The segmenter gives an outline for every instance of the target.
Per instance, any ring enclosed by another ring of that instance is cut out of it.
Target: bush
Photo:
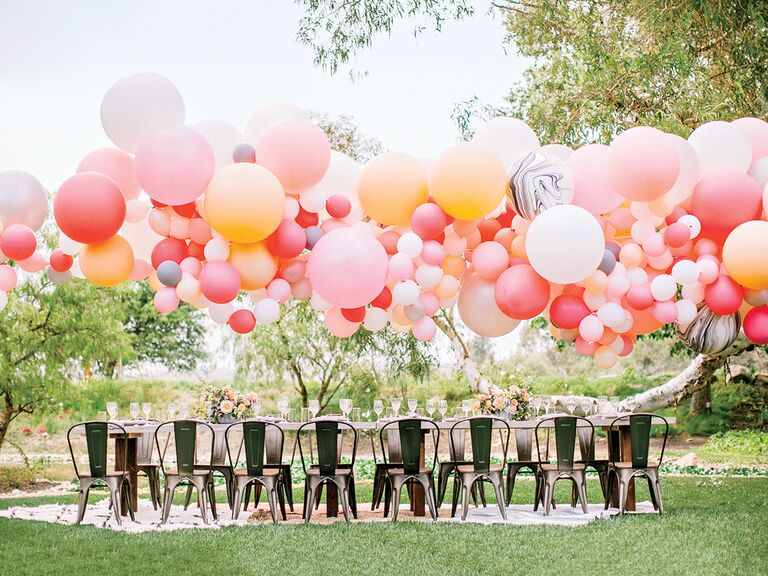
[[[17,489],[23,489],[28,488],[34,485],[37,474],[37,469],[33,467],[21,466],[9,466],[5,467],[0,467],[0,492],[8,492]]]
[[[732,430],[713,435],[699,452],[699,456],[705,460],[714,462],[737,463],[768,464],[768,433],[755,430]]]

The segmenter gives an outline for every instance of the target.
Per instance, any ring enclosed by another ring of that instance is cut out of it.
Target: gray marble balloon
[[[571,173],[565,161],[551,154],[537,150],[519,158],[513,165],[510,171],[509,189],[507,197],[515,212],[527,220],[533,220],[537,215],[546,210],[557,205],[570,203],[574,194],[574,181]]]
[[[705,304],[700,304],[695,317],[687,326],[677,325],[677,335],[684,344],[696,352],[704,354],[717,354],[728,348],[738,337],[741,325],[739,312],[724,316],[713,313]]]

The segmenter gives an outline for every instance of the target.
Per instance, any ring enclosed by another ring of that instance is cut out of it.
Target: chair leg
[[[188,507],[191,502],[193,492],[193,488],[192,484],[189,484],[188,486],[186,495],[183,509],[184,509],[185,512],[188,508]]]
[[[195,486],[197,489],[198,507],[199,507],[204,524],[208,524],[207,512],[206,493],[206,486],[204,483],[201,487],[196,481]]]
[[[373,487],[371,507],[371,511],[373,511],[377,508],[381,501],[383,476],[381,472],[385,469],[381,466],[376,466],[375,471],[373,483]]]
[[[261,484],[257,483],[254,485],[252,485],[253,491],[254,505],[254,509],[257,509],[259,505],[261,497],[262,488]]]
[[[125,499],[127,503],[129,514],[131,521],[135,522],[135,513],[133,509],[133,504],[131,496],[130,483],[130,479],[124,479],[121,483],[121,491],[125,493]]]
[[[246,511],[248,506],[251,494],[252,487],[251,484],[247,484],[244,490],[244,497],[242,497],[242,507],[243,511]]]
[[[278,504],[279,504],[282,517],[285,522],[287,519],[285,503],[285,495],[281,489],[281,485],[283,482],[279,476],[275,484],[275,492]]]
[[[336,484],[338,493],[340,493],[341,497],[342,509],[345,520],[348,524],[350,520],[350,485],[349,478],[343,476],[343,479],[340,486],[338,482],[334,481],[334,484]]]
[[[281,477],[284,495],[288,503],[289,508],[292,513],[294,509],[293,490],[291,472],[290,466],[284,465],[281,471],[282,472]]]
[[[218,519],[216,498],[215,491],[215,487],[213,482],[213,478],[214,477],[210,476],[207,486],[207,490],[210,502],[210,505],[213,516],[214,521]]]
[[[504,496],[502,490],[502,480],[501,473],[497,473],[499,474],[491,477],[491,482],[495,490],[497,502],[501,516],[506,522],[507,518]]]
[[[437,506],[438,508],[442,506],[447,488],[447,486],[453,467],[451,466],[441,466],[439,470],[438,481],[438,486],[437,491],[438,495],[437,502]]]
[[[82,522],[87,506],[88,498],[91,485],[90,483],[86,483],[81,481],[80,492],[79,490],[78,509],[76,523],[78,525]]]
[[[239,516],[242,500],[243,492],[242,488],[238,479],[236,479],[234,491],[233,502],[232,508],[231,515],[232,520],[237,520]]]
[[[402,481],[395,479],[390,478],[390,482],[392,485],[392,494],[391,498],[392,504],[392,521],[396,523],[400,505],[400,499],[401,495]]]
[[[278,504],[277,490],[276,485],[272,485],[268,492],[270,506],[270,510],[274,524],[278,524],[278,514],[277,510]],[[286,519],[285,512],[284,502],[280,501],[282,502],[281,509],[284,521]]]
[[[547,516],[549,515],[551,507],[555,481],[551,481],[545,476],[543,477],[544,487],[544,515]]]
[[[357,505],[355,489],[355,484],[354,477],[350,475],[349,480],[349,500],[350,508],[353,518],[356,519],[358,518],[357,509]]]
[[[436,497],[434,480],[431,474],[425,476],[422,480],[422,484],[424,487],[427,501],[433,521],[436,521],[438,516],[438,512],[436,504]]]
[[[625,510],[625,506],[628,487],[626,483],[621,476],[619,479],[618,491],[619,489],[619,507],[620,515],[624,515]]]
[[[462,483],[462,511],[461,520],[464,521],[466,520],[468,514],[469,504],[469,494],[472,490],[475,483],[475,479],[473,476],[470,480],[462,475],[461,485]],[[469,480],[469,484],[467,484],[467,480]]]
[[[583,513],[586,514],[588,513],[587,495],[586,488],[586,475],[587,474],[583,473],[578,476],[578,493],[582,508]],[[576,484],[573,485],[576,486]]]
[[[306,500],[306,505],[305,523],[309,523],[312,513],[314,507],[314,503],[316,495],[317,485],[316,480],[309,478],[307,479],[308,485],[308,497]]]
[[[461,482],[460,478],[457,473],[454,477],[452,500],[451,517],[453,518],[455,516],[460,496],[461,486]]]
[[[481,478],[481,481],[475,484],[478,488],[480,498],[483,508],[486,508],[487,506],[486,498],[485,493],[484,482]]]
[[[663,506],[660,489],[660,483],[658,473],[656,470],[649,470],[648,473],[650,490],[657,505],[657,510],[661,515],[663,512]]]
[[[120,501],[120,494],[119,489],[113,488],[111,485],[109,488],[110,494],[110,498],[112,505],[112,511],[115,517],[118,526],[122,526],[121,510]]]

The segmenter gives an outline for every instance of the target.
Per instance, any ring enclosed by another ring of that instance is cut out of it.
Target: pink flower
[[[224,400],[220,405],[220,411],[224,414],[229,414],[234,410],[235,406],[235,405],[232,401],[228,400]]]

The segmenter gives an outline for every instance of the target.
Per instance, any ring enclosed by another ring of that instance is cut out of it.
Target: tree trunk
[[[4,404],[2,412],[0,415],[0,450],[1,452],[4,441],[7,432],[14,412],[12,402],[10,398],[7,394],[3,394]]]
[[[462,371],[467,379],[471,391],[475,393],[486,393],[490,388],[492,383],[483,376],[475,364],[471,357],[469,348],[461,336],[458,332],[453,319],[453,311],[446,311],[444,314],[432,316],[438,328],[449,338],[456,356],[459,370]]]
[[[701,415],[712,414],[711,406],[712,384],[709,382],[691,394],[690,411],[690,415]]]

